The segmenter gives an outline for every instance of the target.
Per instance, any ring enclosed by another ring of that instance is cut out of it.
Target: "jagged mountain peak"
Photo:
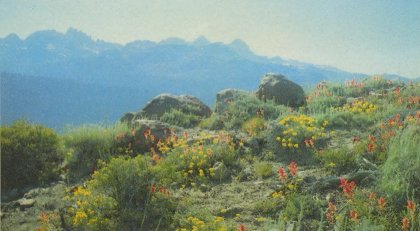
[[[166,39],[165,39],[160,42],[159,43],[159,44],[164,45],[186,45],[189,43],[184,40],[180,38],[174,37],[170,37]]]
[[[194,40],[193,44],[197,46],[205,46],[210,44],[211,42],[204,36],[200,36],[198,37]]]

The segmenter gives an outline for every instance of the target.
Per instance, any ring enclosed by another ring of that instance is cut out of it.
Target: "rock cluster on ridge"
[[[126,123],[132,123],[136,120],[144,118],[153,119],[158,119],[165,113],[175,109],[181,111],[185,113],[194,115],[202,117],[209,117],[211,114],[211,109],[196,97],[187,95],[182,95],[178,96],[169,94],[160,94],[147,103],[145,107],[141,111],[137,112],[130,112],[125,114],[120,120],[121,122]]]
[[[305,99],[303,88],[297,84],[289,80],[285,76],[278,74],[268,73],[263,76],[260,83],[259,87],[256,93],[258,98],[265,101],[268,100],[274,100],[275,103],[293,107],[296,107],[304,105]]]

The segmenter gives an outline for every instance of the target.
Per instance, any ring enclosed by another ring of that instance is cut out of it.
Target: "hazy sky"
[[[395,73],[411,77],[420,77],[420,0],[256,0],[210,0],[206,1],[196,0],[101,0],[0,0],[0,38],[13,32],[24,38],[36,30],[53,29],[63,32],[72,26],[96,38],[119,43],[126,43],[133,40],[149,40],[158,41],[170,37],[179,37],[190,41],[202,35],[213,41],[230,42],[237,38],[244,40],[255,53],[270,56],[276,56],[319,64],[331,65],[346,70],[370,74],[383,73]]]

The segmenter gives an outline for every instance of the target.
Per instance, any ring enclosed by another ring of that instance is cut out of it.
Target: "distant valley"
[[[8,123],[23,118],[59,129],[68,124],[75,125],[104,122],[113,123],[128,111],[136,111],[154,96],[164,92],[176,94],[192,94],[211,106],[218,91],[227,88],[237,88],[247,90],[255,90],[262,75],[269,72],[281,73],[302,86],[310,86],[323,80],[345,81],[349,79],[366,77],[364,74],[347,72],[332,67],[320,66],[283,59],[279,57],[270,58],[254,54],[242,40],[236,40],[229,44],[209,42],[206,38],[201,37],[192,42],[187,42],[181,39],[171,38],[160,42],[136,41],[123,45],[98,40],[94,41],[87,35],[75,29],[70,29],[64,34],[52,30],[35,32],[23,40],[16,35],[12,34],[0,40],[1,104],[1,123]],[[390,75],[389,78],[408,80],[400,76]]]

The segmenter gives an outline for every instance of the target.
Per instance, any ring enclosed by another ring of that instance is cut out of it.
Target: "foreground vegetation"
[[[260,101],[252,94],[242,94],[204,121],[175,110],[167,113],[161,120],[176,123],[164,129],[162,138],[158,140],[157,131],[119,124],[111,126],[87,126],[70,129],[60,134],[41,126],[22,121],[1,128],[2,194],[19,196],[34,187],[48,187],[49,182],[63,181],[65,186],[65,201],[60,208],[45,206],[37,212],[33,229],[44,230],[313,230],[420,230],[419,204],[420,200],[420,84],[387,81],[379,77],[372,77],[360,82],[353,80],[344,84],[320,83],[307,94],[307,103],[304,107],[293,108]],[[2,229],[14,222],[11,217],[8,223],[2,222]],[[2,203],[2,212],[13,213],[7,209]],[[8,221],[7,213],[3,221]]]

